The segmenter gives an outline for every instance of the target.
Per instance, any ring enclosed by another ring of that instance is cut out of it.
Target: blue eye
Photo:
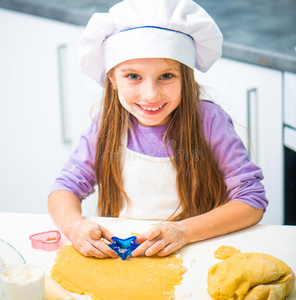
[[[174,76],[173,75],[169,73],[165,73],[167,74],[163,74],[160,78],[165,80],[170,79]]]
[[[132,80],[136,80],[140,78],[139,77],[137,74],[129,74],[127,77]]]

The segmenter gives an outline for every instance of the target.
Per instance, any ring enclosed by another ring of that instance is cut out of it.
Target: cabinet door
[[[77,44],[83,29],[82,27],[49,20],[7,10],[0,9],[0,37],[1,41],[0,54],[0,108],[1,112],[0,125],[1,146],[0,173],[1,196],[0,211],[16,212],[47,213],[47,199],[49,188],[59,173],[64,162],[68,157],[81,130],[76,129],[83,124],[83,120],[89,113],[89,103],[82,103],[81,90],[82,83],[77,62]]]
[[[295,129],[296,129],[296,74],[294,73],[285,72],[284,75],[284,121],[285,125],[289,126]]]
[[[242,139],[249,152],[250,158],[258,165],[262,168],[264,177],[263,183],[266,189],[267,197],[270,203],[263,219],[262,223],[273,224],[283,224],[283,158],[282,135],[282,73],[279,71],[222,58],[206,73],[196,72],[196,80],[204,87],[205,91],[204,97],[210,98],[215,102],[221,105],[230,115],[234,122],[235,128]]]

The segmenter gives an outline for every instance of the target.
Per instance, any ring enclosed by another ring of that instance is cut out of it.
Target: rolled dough
[[[62,286],[69,291],[81,294],[86,294],[92,297],[92,299],[109,300],[139,300],[137,299],[146,300],[164,300],[173,299],[174,295],[174,286],[181,284],[182,276],[186,269],[182,264],[182,257],[175,255],[171,255],[167,257],[144,257],[130,258],[124,261],[119,258],[115,259],[101,259],[83,256],[72,246],[64,246],[58,250],[55,263],[51,271],[51,276]]]
[[[47,275],[45,275],[45,296],[46,300],[75,300],[75,298],[73,297],[54,280],[49,276]]]

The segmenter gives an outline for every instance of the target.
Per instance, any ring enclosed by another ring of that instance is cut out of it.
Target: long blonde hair
[[[204,136],[199,109],[200,87],[195,81],[193,70],[180,63],[180,68],[182,79],[182,99],[179,105],[173,112],[166,131],[164,140],[169,154],[168,144],[172,146],[171,149],[173,154],[170,158],[177,172],[176,183],[181,208],[181,212],[177,215],[168,216],[168,220],[179,220],[205,213],[226,202],[226,186],[223,177],[218,168],[216,160]],[[122,138],[129,126],[129,114],[119,101],[117,91],[113,89],[111,81],[107,78],[105,86],[105,92],[102,103],[102,112],[100,120],[95,160],[95,169],[99,191],[98,212],[100,216],[118,217],[121,209],[121,201],[126,201],[129,207],[130,201],[124,190],[122,182],[122,166],[120,149]]]

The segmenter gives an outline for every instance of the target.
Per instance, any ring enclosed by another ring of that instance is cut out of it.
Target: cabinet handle
[[[248,149],[248,153],[251,160],[257,163],[258,163],[258,147],[257,138],[258,132],[257,115],[258,95],[257,88],[252,88],[247,90],[247,127]]]
[[[57,47],[58,66],[58,70],[59,90],[60,107],[61,115],[61,124],[62,138],[63,144],[67,145],[71,144],[71,140],[67,135],[66,125],[65,104],[65,99],[64,92],[65,94],[64,87],[64,72],[63,61],[64,63],[63,56],[63,52],[64,54],[67,47],[66,45],[62,44]]]

